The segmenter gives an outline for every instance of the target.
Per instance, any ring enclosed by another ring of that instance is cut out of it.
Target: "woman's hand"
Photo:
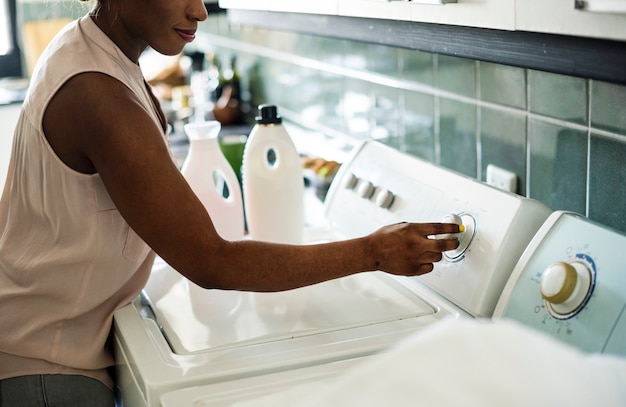
[[[457,248],[459,244],[458,238],[433,238],[437,235],[453,234],[460,233],[460,226],[452,223],[408,223],[404,222],[383,227],[370,235],[373,242],[372,251],[377,254],[376,268],[392,274],[409,276],[425,274],[433,270],[434,264],[442,259],[442,252]]]

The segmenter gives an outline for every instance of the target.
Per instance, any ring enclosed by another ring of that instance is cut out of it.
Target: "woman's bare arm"
[[[153,250],[179,272],[203,287],[260,291],[273,291],[295,288],[363,271],[380,270],[399,275],[419,275],[432,270],[432,263],[441,260],[441,252],[455,248],[458,244],[455,239],[441,240],[429,239],[428,235],[459,232],[458,226],[450,224],[414,224],[404,223],[385,227],[366,237],[327,244],[299,246],[250,241],[228,242],[219,237],[204,207],[190,188],[171,158],[159,128],[128,88],[115,79],[100,73],[86,73],[72,78],[55,96],[48,107],[44,119],[44,130],[53,149],[66,164],[81,172],[98,172],[122,216]]]

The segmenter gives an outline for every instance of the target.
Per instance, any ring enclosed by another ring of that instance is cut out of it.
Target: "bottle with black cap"
[[[282,119],[278,114],[276,105],[259,105],[259,115],[246,143],[242,163],[242,181],[244,205],[249,235],[251,239],[281,243],[298,244],[302,243],[304,224],[303,197],[303,173],[299,155],[291,138],[282,124]]]

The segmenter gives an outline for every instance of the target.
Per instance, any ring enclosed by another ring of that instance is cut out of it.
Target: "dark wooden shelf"
[[[324,36],[385,45],[520,67],[622,84],[626,84],[626,42],[572,36],[478,28],[459,26],[365,18],[262,11],[232,9],[228,11],[229,21],[234,24]]]

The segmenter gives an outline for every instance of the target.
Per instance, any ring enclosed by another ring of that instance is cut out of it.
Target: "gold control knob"
[[[593,272],[591,268],[582,261],[576,260],[568,262],[559,261],[548,266],[541,276],[539,288],[547,309],[552,316],[559,319],[566,319],[576,314],[584,305],[591,294],[593,282]]]
[[[543,298],[547,301],[553,304],[560,304],[566,301],[571,296],[575,289],[578,278],[576,270],[571,264],[564,262],[556,262],[548,267],[545,271],[541,280],[540,291]]]

